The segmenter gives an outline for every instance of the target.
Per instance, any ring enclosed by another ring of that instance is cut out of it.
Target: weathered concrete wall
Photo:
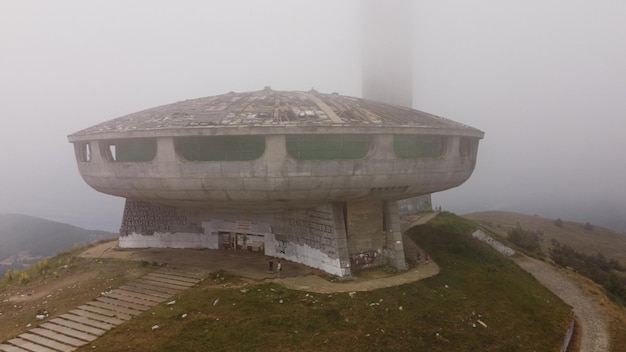
[[[383,250],[386,244],[385,233],[383,227],[383,216],[382,201],[373,201],[365,202],[347,202],[346,208],[347,238],[351,264],[354,269],[376,266],[385,264]]]
[[[287,211],[280,213],[270,213],[266,214],[254,213],[217,212],[181,209],[132,200],[127,200],[119,243],[121,248],[197,248],[220,249],[219,233],[255,235],[254,241],[263,241],[263,247],[266,255],[282,258],[307,265],[340,276],[351,275],[347,241],[343,216],[343,208],[341,204],[330,204],[313,209]],[[195,228],[197,232],[191,233],[177,230],[186,228]],[[245,249],[247,245],[238,237],[238,244]]]
[[[120,236],[118,242],[120,248],[196,248],[217,249],[218,247],[217,236],[194,233],[187,233],[179,232],[171,233],[155,232],[150,235],[145,235],[137,233],[132,233],[125,236]]]
[[[383,200],[400,199],[443,190],[460,185],[470,176],[475,166],[476,150],[472,148],[470,155],[461,155],[458,136],[445,137],[445,151],[441,157],[433,158],[401,159],[396,157],[393,151],[393,134],[371,134],[371,150],[365,158],[354,160],[295,160],[287,156],[284,135],[266,135],[266,150],[261,158],[251,161],[205,162],[190,162],[181,160],[173,150],[173,139],[168,137],[157,138],[157,157],[152,162],[117,162],[107,161],[99,150],[100,146],[96,140],[92,142],[93,155],[90,161],[78,161],[79,170],[86,182],[98,191],[123,197],[190,207],[212,207],[216,210],[223,209],[241,209],[254,210],[260,208],[309,208],[336,201]]]
[[[385,253],[387,264],[388,265],[399,270],[407,270],[407,265],[404,250],[404,245],[402,235],[397,203],[393,201],[386,201],[383,206],[384,212],[386,237],[387,241]]]

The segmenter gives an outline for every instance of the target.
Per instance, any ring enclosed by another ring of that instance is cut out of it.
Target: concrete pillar
[[[157,152],[155,160],[157,162],[172,162],[176,161],[176,154],[175,150],[174,141],[172,137],[161,137],[157,139]]]
[[[387,265],[398,270],[406,270],[408,269],[404,253],[404,249],[398,208],[396,201],[385,201],[383,205],[384,211],[384,221],[387,241],[386,246],[386,251]]]
[[[356,254],[371,251],[376,251],[381,250],[385,246],[383,226],[382,201],[363,201],[359,202],[346,202],[346,218],[348,247],[350,254]]]

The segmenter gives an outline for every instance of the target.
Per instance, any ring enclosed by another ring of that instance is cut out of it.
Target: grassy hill
[[[590,255],[594,255],[600,252],[609,258],[614,258],[626,266],[626,235],[618,233],[609,229],[591,224],[591,227],[586,224],[568,221],[561,221],[558,227],[555,219],[551,219],[511,212],[495,211],[468,214],[463,216],[491,230],[502,238],[506,238],[507,232],[518,225],[531,231],[540,230],[543,234],[543,239],[540,243],[543,252],[547,254],[552,247],[552,240],[556,239],[559,243],[569,245],[577,251]]]
[[[479,224],[444,212],[428,223],[409,230],[408,235],[432,256],[441,268],[440,274],[425,280],[390,288],[358,293],[317,294],[288,289],[277,284],[241,278],[223,272],[215,273],[198,285],[172,298],[177,304],[156,306],[138,317],[113,329],[78,351],[294,351],[423,351],[557,351],[571,317],[571,309],[543,287],[530,275],[483,243],[468,236]],[[50,267],[44,276],[33,275],[27,285],[0,281],[0,342],[22,332],[26,324],[42,324],[33,317],[37,311],[44,309],[51,313],[50,319],[96,297],[98,293],[121,285],[156,267],[151,265],[115,259],[88,259],[79,257],[77,249],[49,259]],[[596,285],[586,280],[585,288],[600,298],[604,295]],[[622,309],[609,319],[612,324],[623,325]],[[519,222],[522,227],[534,227],[537,219],[530,216],[527,224],[523,216]],[[623,346],[626,335],[611,338],[614,346]],[[604,307],[615,306],[603,297]],[[492,219],[495,229],[505,226]],[[565,223],[565,228],[582,225]],[[69,270],[60,269],[70,263]]]
[[[11,267],[18,267],[31,264],[45,257],[54,255],[61,251],[69,249],[75,245],[82,245],[102,239],[114,237],[115,234],[103,231],[87,230],[70,225],[25,215],[5,214],[0,214],[0,269]]]
[[[542,286],[531,276],[484,244],[468,236],[477,225],[449,214],[442,214],[429,223],[411,230],[409,236],[422,246],[441,267],[440,275],[410,284],[367,292],[327,294],[317,294],[287,289],[274,283],[254,282],[222,273],[214,273],[211,278],[175,297],[176,304],[158,306],[130,321],[113,329],[103,337],[79,350],[88,351],[301,351],[547,351],[558,350],[571,317],[570,308]]]

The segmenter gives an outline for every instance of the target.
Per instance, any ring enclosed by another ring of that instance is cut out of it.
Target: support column
[[[384,211],[384,221],[387,240],[386,256],[387,260],[387,265],[398,270],[407,270],[407,266],[404,251],[401,228],[398,210],[398,204],[394,201],[385,201],[383,205]]]

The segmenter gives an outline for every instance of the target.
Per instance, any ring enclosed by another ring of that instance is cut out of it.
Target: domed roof
[[[232,92],[222,95],[193,99],[148,109],[111,120],[77,132],[69,136],[71,142],[87,139],[91,137],[99,138],[116,136],[123,138],[126,133],[136,134],[141,131],[167,131],[176,130],[185,134],[183,130],[212,129],[223,127],[250,127],[255,129],[270,127],[328,127],[332,126],[357,127],[410,127],[423,129],[452,130],[464,135],[482,138],[484,132],[442,117],[405,107],[387,104],[359,98],[343,96],[336,93],[323,94],[313,90],[308,92],[294,91],[273,91],[269,87],[259,91],[239,93]]]

